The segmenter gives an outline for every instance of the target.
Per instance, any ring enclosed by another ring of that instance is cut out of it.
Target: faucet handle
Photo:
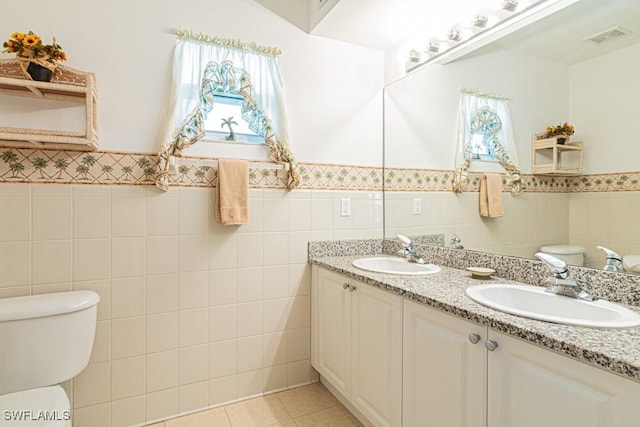
[[[622,257],[617,253],[609,249],[602,246],[596,246],[597,249],[601,250],[606,253],[606,258],[622,262]]]
[[[554,256],[544,253],[535,253],[535,256],[546,264],[549,269],[554,275],[556,278],[565,279],[567,278],[569,274],[566,262]]]
[[[397,234],[397,236],[396,236],[401,242],[405,248],[410,248],[412,243],[410,239],[407,237],[403,235]]]

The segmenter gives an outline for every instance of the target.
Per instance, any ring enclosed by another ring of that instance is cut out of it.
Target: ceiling
[[[399,46],[423,47],[427,40],[435,36],[443,37],[455,23],[469,23],[472,17],[482,7],[501,5],[499,0],[254,0],[310,34],[387,52]],[[513,49],[569,65],[636,43],[640,41],[640,0],[580,0],[574,4],[471,53],[471,55],[481,54],[504,48]],[[631,31],[631,35],[598,45],[592,42],[585,42],[583,38],[611,29],[617,25]],[[539,0],[520,0],[520,5],[535,2]]]

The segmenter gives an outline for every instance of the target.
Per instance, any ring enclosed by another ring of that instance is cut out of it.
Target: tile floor
[[[322,384],[317,383],[309,385],[212,409],[192,414],[149,426],[150,427],[295,427],[355,427],[363,425],[339,403]]]

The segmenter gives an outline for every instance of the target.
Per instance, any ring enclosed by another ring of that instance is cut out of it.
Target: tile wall
[[[514,197],[507,193],[503,193],[504,216],[499,218],[483,218],[479,216],[478,193],[468,192],[457,195],[450,192],[390,192],[385,194],[388,214],[386,232],[387,237],[402,234],[410,236],[426,234],[445,233],[445,244],[448,245],[453,233],[457,234],[466,248],[500,254],[506,254],[531,258],[543,245],[569,243],[569,229],[566,224],[569,213],[569,196],[565,193],[536,193],[526,192]],[[422,214],[414,214],[414,199],[420,199]]]
[[[140,425],[311,381],[310,358],[310,280],[307,262],[307,242],[312,239],[382,238],[382,193],[374,192],[250,190],[250,224],[225,228],[213,220],[214,188],[173,188],[165,194],[151,186],[127,186],[32,184],[0,184],[0,297],[6,297],[86,288],[100,293],[96,339],[89,366],[65,386],[72,400],[75,426],[107,426]],[[351,198],[351,217],[340,217],[340,198]]]

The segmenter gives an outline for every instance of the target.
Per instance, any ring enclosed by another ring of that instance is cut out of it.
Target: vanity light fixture
[[[515,11],[518,5],[518,0],[504,0],[502,6],[503,9],[511,12]]]
[[[475,14],[473,17],[472,22],[473,26],[481,28],[485,28],[487,26],[488,20],[488,16],[483,14]]]
[[[420,52],[414,49],[412,49],[409,53],[409,61],[412,62],[416,62],[414,63],[420,62],[421,56]]]

